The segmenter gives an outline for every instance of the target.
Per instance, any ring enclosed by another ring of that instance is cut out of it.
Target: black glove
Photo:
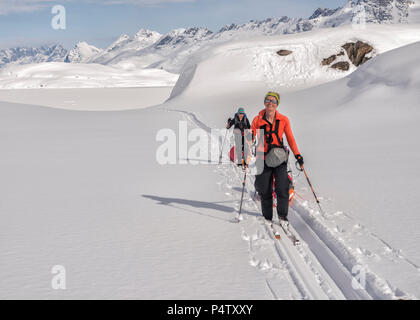
[[[226,129],[230,129],[232,125],[232,123],[231,125],[232,120],[230,117],[227,122]]]
[[[295,156],[295,157],[297,161],[301,167],[305,164],[304,163],[303,157],[299,154]]]

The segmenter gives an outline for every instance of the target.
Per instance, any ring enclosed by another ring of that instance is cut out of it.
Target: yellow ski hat
[[[278,103],[277,104],[281,103],[280,102],[280,94],[279,94],[275,92],[270,92],[272,91],[268,92],[265,96],[264,100],[268,97],[270,96],[276,98]]]

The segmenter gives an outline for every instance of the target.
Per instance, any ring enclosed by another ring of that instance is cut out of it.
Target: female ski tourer
[[[274,179],[274,189],[277,199],[277,213],[281,224],[289,224],[287,219],[289,204],[289,179],[287,171],[288,150],[286,150],[283,141],[283,135],[285,135],[289,146],[301,167],[304,163],[303,158],[300,154],[292,132],[289,119],[277,111],[280,100],[280,94],[273,92],[268,92],[265,97],[264,102],[265,107],[254,119],[251,126],[253,137],[257,139],[256,155],[257,161],[263,159],[263,167],[256,176],[255,184],[255,188],[261,199],[262,214],[267,220],[271,221],[273,217],[273,177]]]
[[[227,122],[226,128],[229,129],[234,125],[235,146],[237,165],[239,166],[246,162],[248,150],[248,148],[245,148],[245,132],[251,128],[250,123],[245,113],[244,108],[239,108],[233,119],[229,118]]]

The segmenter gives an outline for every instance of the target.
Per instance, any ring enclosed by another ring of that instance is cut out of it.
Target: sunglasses
[[[276,99],[272,100],[268,98],[267,98],[263,101],[266,103],[272,103],[278,105],[278,101]]]

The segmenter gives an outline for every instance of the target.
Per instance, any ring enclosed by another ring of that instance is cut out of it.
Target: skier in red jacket
[[[271,167],[267,166],[266,157],[272,148],[284,148],[283,139],[283,135],[285,135],[289,146],[301,166],[304,164],[303,157],[301,156],[291,129],[290,122],[288,118],[277,111],[280,100],[280,94],[273,92],[268,92],[265,97],[264,101],[265,109],[259,112],[252,122],[251,128],[254,138],[258,138],[258,143],[256,152],[257,158],[264,159],[264,167],[261,173],[256,175],[255,186],[256,190],[261,198],[262,213],[265,219],[272,221],[273,215],[273,177],[275,180],[275,185],[274,189],[277,199],[277,213],[281,223],[288,223],[287,219],[289,203],[289,179],[287,171],[287,161],[275,167]],[[262,133],[265,137],[260,137]]]

